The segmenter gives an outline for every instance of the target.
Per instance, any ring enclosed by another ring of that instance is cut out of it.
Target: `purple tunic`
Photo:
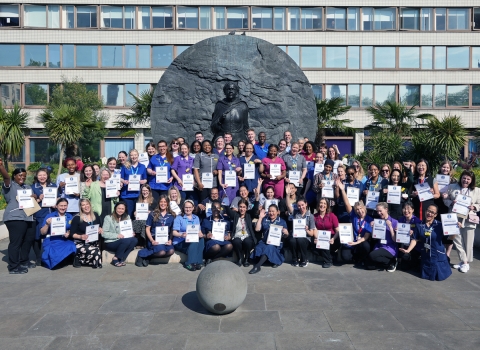
[[[240,167],[240,163],[239,159],[232,155],[232,159],[228,159],[226,156],[220,158],[217,165],[217,170],[222,170],[222,183],[225,184],[225,171],[230,170],[234,170],[238,167]],[[239,188],[238,177],[236,177],[236,187],[228,187],[220,192],[220,196],[222,197],[224,193],[225,193],[229,200],[230,204],[236,196],[236,194]]]
[[[193,168],[194,158],[187,155],[186,159],[183,156],[179,155],[179,156],[175,158],[172,167],[171,165],[171,169],[175,170],[177,174],[177,176],[181,179],[184,174],[193,174]],[[181,187],[175,179],[174,184],[181,192],[182,189],[182,185]]]
[[[385,238],[386,236],[386,244],[382,244],[380,240],[377,240],[377,242],[375,246],[375,250],[382,248],[386,250],[390,253],[395,257],[397,252],[397,247],[396,242],[392,239],[392,235],[390,230],[387,225],[386,233]],[[390,216],[388,216],[387,220],[390,220],[392,224],[393,229],[395,230],[397,229],[398,221],[394,219]]]

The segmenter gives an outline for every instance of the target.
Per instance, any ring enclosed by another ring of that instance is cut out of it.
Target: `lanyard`
[[[157,153],[156,157],[157,161],[159,164],[159,165],[163,167],[164,166],[167,164],[165,161],[166,158],[164,158],[160,156]]]
[[[130,168],[131,174],[136,175],[137,175],[139,166],[137,164],[136,170],[135,168],[135,172],[133,172],[134,166],[133,168],[133,164]]]
[[[364,228],[365,223],[365,219],[361,220],[361,221],[357,219],[358,229],[358,235],[360,235]]]

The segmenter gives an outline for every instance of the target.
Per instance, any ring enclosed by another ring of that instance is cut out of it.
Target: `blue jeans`
[[[126,238],[118,239],[118,240],[111,243],[105,243],[105,246],[106,250],[115,252],[115,255],[119,260],[124,261],[126,260],[130,252],[133,251],[138,241],[136,237],[129,237],[131,238]]]
[[[198,243],[187,243],[183,241],[175,245],[175,249],[187,255],[187,260],[185,264],[187,265],[196,264],[202,264],[203,262],[204,239],[205,238],[200,238]]]

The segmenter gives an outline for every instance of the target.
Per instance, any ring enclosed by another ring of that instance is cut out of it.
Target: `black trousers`
[[[163,195],[167,196],[168,194],[168,190],[164,190],[152,189],[152,195],[154,199],[154,202],[158,204],[160,196]]]
[[[293,262],[297,262],[299,257],[301,262],[305,262],[307,260],[307,256],[308,250],[311,240],[308,238],[295,238],[291,235],[289,235],[287,239],[288,245],[290,248],[292,254],[292,258]]]
[[[334,243],[330,245],[330,249],[326,250],[321,249],[317,249],[317,250],[325,263],[330,263],[330,265],[333,261],[332,256],[341,246],[341,244],[339,239],[338,237],[335,241],[334,239]]]
[[[342,246],[341,251],[341,257],[343,261],[348,263],[351,262],[360,262],[365,260],[370,252],[370,245],[367,241],[363,241],[363,242],[359,244],[354,246],[354,249],[351,249],[344,246]]]
[[[420,257],[421,259],[421,253],[418,251],[414,249],[408,254],[407,254],[400,252],[398,254],[400,260],[401,258],[401,264],[400,266],[402,270],[406,271],[419,267],[421,262]]]
[[[233,249],[238,259],[243,261],[247,261],[249,257],[251,251],[254,247],[254,242],[253,238],[249,236],[242,241],[240,238],[234,238],[231,242],[233,246]]]
[[[26,265],[29,261],[29,253],[35,238],[35,227],[36,229],[35,221],[26,221],[15,220],[4,222],[9,232],[8,259],[8,270],[10,271],[17,268],[20,265]]]
[[[373,266],[376,264],[387,266],[394,260],[394,256],[389,252],[386,249],[380,248],[370,252],[368,260],[368,266]]]

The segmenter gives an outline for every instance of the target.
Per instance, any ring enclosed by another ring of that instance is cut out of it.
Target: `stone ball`
[[[246,297],[247,291],[247,281],[245,275],[239,267],[230,261],[222,260],[208,264],[199,275],[197,279],[196,286],[197,297],[203,306],[209,311],[215,314],[227,314],[233,312],[242,304]]]

